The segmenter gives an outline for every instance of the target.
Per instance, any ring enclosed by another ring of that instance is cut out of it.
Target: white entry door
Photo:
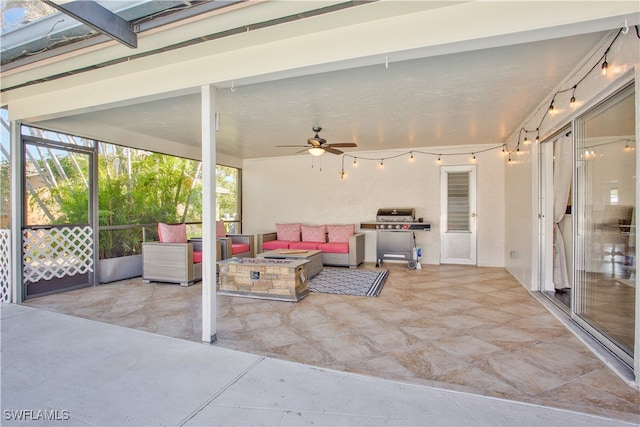
[[[464,166],[441,166],[441,218],[440,223],[441,245],[441,263],[450,264],[465,264],[476,265],[476,165],[466,165]]]

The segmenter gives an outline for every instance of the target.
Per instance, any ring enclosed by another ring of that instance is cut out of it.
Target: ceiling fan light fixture
[[[322,148],[318,147],[314,147],[312,148],[311,148],[307,151],[313,156],[321,156],[326,151]]]

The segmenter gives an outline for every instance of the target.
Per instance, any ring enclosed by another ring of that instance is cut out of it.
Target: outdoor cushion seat
[[[349,253],[349,243],[339,242],[330,242],[328,243],[324,243],[318,246],[318,249],[324,252],[329,253]]]
[[[249,244],[241,243],[233,243],[232,241],[232,255],[237,255],[251,250],[251,246]]]
[[[304,241],[300,242],[293,242],[289,245],[289,249],[311,250],[317,250],[320,245],[324,244],[324,242],[319,242]]]
[[[293,242],[288,241],[274,240],[270,240],[272,241],[265,242],[262,246],[263,250],[288,249]]]

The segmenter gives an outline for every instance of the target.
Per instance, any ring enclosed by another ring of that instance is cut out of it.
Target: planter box
[[[106,283],[136,277],[142,276],[143,268],[143,258],[141,254],[135,255],[99,260],[99,283]]]

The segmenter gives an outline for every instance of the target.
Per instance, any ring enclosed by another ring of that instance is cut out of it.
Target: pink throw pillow
[[[347,225],[328,225],[327,227],[329,242],[343,242],[341,243],[349,242],[349,237],[355,233],[355,224],[349,224]]]
[[[186,243],[187,241],[186,224],[183,223],[181,224],[172,225],[164,223],[158,223],[158,233],[160,242],[167,243]]]
[[[311,226],[301,225],[301,229],[302,239],[303,242],[326,242],[326,225],[316,226]]]
[[[223,221],[216,221],[216,237],[226,237],[226,231],[225,226]]]
[[[300,224],[298,223],[296,224],[276,224],[277,240],[284,241],[296,242],[300,241]]]

